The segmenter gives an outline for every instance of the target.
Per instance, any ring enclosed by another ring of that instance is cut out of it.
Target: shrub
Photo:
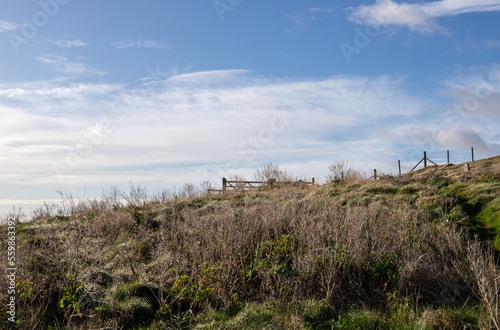
[[[326,178],[327,182],[338,182],[344,180],[352,180],[365,179],[366,175],[360,170],[355,169],[351,167],[347,161],[339,161],[330,165],[328,168],[330,172]]]

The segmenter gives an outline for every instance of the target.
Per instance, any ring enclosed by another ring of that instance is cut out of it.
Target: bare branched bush
[[[227,179],[230,181],[246,181],[246,178],[240,175],[232,175]]]
[[[254,180],[259,181],[267,181],[272,180],[278,182],[292,182],[296,181],[296,178],[285,170],[280,168],[278,165],[274,165],[270,162],[271,163],[263,164],[261,168],[255,171],[254,176]]]
[[[39,219],[48,218],[55,216],[57,213],[57,204],[53,202],[49,202],[45,201],[40,205],[35,207],[32,212],[32,216],[33,220]]]
[[[327,182],[337,181],[344,180],[351,180],[366,179],[366,174],[361,170],[355,169],[346,161],[339,161],[334,163],[328,167],[330,172],[326,178]]]
[[[26,219],[26,215],[23,211],[21,207],[17,208],[16,206],[13,206],[11,211],[8,212],[7,217],[12,219],[16,222],[14,223],[19,223]]]
[[[205,193],[209,190],[213,190],[217,188],[216,187],[212,182],[208,180],[204,180],[200,185],[200,187],[201,191]]]
[[[102,192],[102,199],[107,202],[109,206],[116,207],[120,207],[122,206],[122,202],[120,192],[116,186],[112,186],[108,189],[104,189]]]
[[[131,182],[130,187],[130,191],[128,194],[122,193],[120,193],[120,197],[126,201],[129,206],[140,207],[140,206],[144,206],[149,200],[149,198],[148,193],[146,188],[138,186],[134,186]]]
[[[202,192],[195,184],[191,183],[185,183],[183,186],[182,192],[182,196],[185,198],[193,198],[201,194]]]

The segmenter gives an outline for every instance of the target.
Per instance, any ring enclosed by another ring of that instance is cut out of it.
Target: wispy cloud
[[[21,85],[17,87],[11,88],[0,85],[0,97],[11,99],[38,101],[43,103],[51,100],[63,98],[78,98],[81,96],[109,95],[113,92],[121,88],[120,85],[79,83],[75,83],[66,85],[55,85],[48,82],[44,82],[44,86],[39,86],[37,83]],[[42,98],[46,98],[44,102],[42,102]]]
[[[101,70],[90,68],[86,63],[80,62],[73,62],[69,60],[65,57],[59,54],[48,54],[41,56],[37,57],[37,61],[44,64],[50,65],[55,71],[68,75],[74,75],[78,76],[83,75],[102,75],[105,73]]]
[[[6,21],[2,20],[0,20],[0,33],[5,32],[9,32],[14,31],[21,27],[19,24]]]
[[[71,40],[55,40],[57,41],[51,40],[50,42],[60,47],[65,48],[69,48],[86,46],[89,44],[79,39],[73,39]]]
[[[160,42],[149,39],[146,39],[139,38],[135,39],[129,39],[117,41],[112,44],[113,47],[120,49],[124,49],[134,47],[146,48],[165,49],[174,49],[175,47],[176,46],[169,45],[164,42]]]
[[[310,8],[309,12],[317,12],[322,13],[320,12],[327,13],[332,13],[334,10],[331,8]]]
[[[130,109],[127,116],[114,122],[115,129],[65,179],[73,186],[85,185],[104,186],[130,182],[155,182],[159,176],[169,183],[196,181],[220,176],[218,171],[231,162],[240,163],[238,169],[255,168],[265,161],[279,157],[281,164],[297,164],[297,154],[325,165],[333,159],[344,157],[349,143],[362,140],[371,146],[374,153],[386,151],[390,143],[375,142],[378,126],[389,118],[396,122],[419,112],[422,104],[402,91],[402,80],[392,77],[365,78],[359,77],[333,77],[321,80],[284,80],[259,77],[244,70],[198,72],[178,75],[154,84],[128,89],[109,86],[64,84],[45,89],[39,87],[15,86],[0,91],[0,98],[7,96],[23,102],[19,105],[0,106],[3,115],[0,127],[3,133],[0,145],[5,146],[0,153],[9,154],[12,161],[1,165],[3,176],[0,180],[23,185],[30,184],[42,186],[53,185],[58,181],[52,167],[55,161],[65,162],[72,147],[85,141],[84,132],[98,123],[101,117],[111,117],[119,99],[126,103]],[[242,143],[267,131],[273,126],[279,126],[278,130],[254,146]],[[286,125],[273,119],[276,110],[288,120]],[[61,111],[40,114],[41,104],[44,109],[51,106]],[[79,109],[62,115],[64,109]],[[63,105],[56,97],[66,97]],[[248,155],[255,153],[255,157],[249,160]],[[19,168],[13,164],[26,164]]]
[[[496,40],[492,39],[493,40],[489,40],[485,41],[485,44],[487,48],[500,48],[500,40]]]
[[[460,107],[454,111],[461,114],[464,120],[476,119],[482,117],[484,125],[498,124],[498,119],[500,119],[500,85],[500,65],[496,64],[492,64],[485,67],[474,67],[467,70],[463,69],[458,69],[456,74],[445,81],[445,84],[450,88],[450,92],[457,102]],[[491,127],[491,132],[497,132],[497,129]]]
[[[287,13],[283,16],[288,19],[293,20],[296,24],[300,25],[304,25],[312,21],[325,17],[326,15],[330,15],[334,13],[334,10],[331,8],[320,8],[314,7],[309,9],[295,12],[296,13]]]
[[[223,85],[226,86],[230,86],[232,82],[241,85],[246,80],[245,77],[252,72],[251,71],[242,69],[235,69],[231,70],[219,70],[203,71],[188,73],[175,74],[168,78],[162,81],[157,81],[152,83],[170,84],[174,84],[177,86],[185,85],[194,86],[198,88],[204,86],[209,86],[213,88]]]
[[[473,74],[450,78],[446,88],[458,97],[458,102],[467,102],[465,91],[475,91],[478,81],[484,81],[493,89],[476,112],[460,125],[443,124],[441,113],[430,119],[425,109],[441,109],[445,106],[408,94],[405,80],[398,76],[363,77],[359,76],[336,76],[316,80],[266,78],[245,70],[227,70],[186,73],[135,87],[101,84],[51,83],[44,87],[40,82],[0,86],[0,110],[2,114],[0,145],[0,158],[10,159],[0,164],[0,184],[49,189],[55,187],[87,187],[88,191],[113,185],[127,186],[130,181],[152,187],[162,187],[207,179],[218,183],[221,177],[236,173],[246,175],[264,162],[273,161],[297,171],[298,175],[320,177],[326,174],[328,165],[335,160],[348,160],[357,166],[364,167],[374,161],[395,160],[409,147],[429,142],[453,147],[473,143],[489,144],[499,140],[497,134],[500,85],[500,68],[490,67],[480,71],[489,76]],[[78,151],[82,154],[80,163],[60,183],[53,167],[55,162],[70,163]],[[88,147],[87,132],[99,129],[103,118],[111,122],[112,130],[102,136],[101,141]],[[126,115],[116,116],[117,110],[127,109]]]
[[[437,31],[446,31],[437,22],[437,18],[449,16],[454,16],[467,13],[482,12],[500,11],[500,0],[477,0],[473,1],[465,0],[445,0],[414,4],[405,2],[397,3],[391,0],[377,0],[373,5],[362,5],[356,8],[351,8],[352,12],[348,18],[352,21],[358,24],[367,24],[377,26],[387,26],[391,25],[402,26],[406,26],[411,30],[420,33],[433,33]]]
[[[14,108],[16,113],[24,113],[23,117],[28,119],[20,119],[14,123],[22,130],[26,129],[29,119],[36,115],[43,116],[47,116],[45,119],[65,117],[68,120],[74,116],[80,116],[83,112],[87,118],[92,118],[100,114],[106,109],[111,108],[111,103],[123,89],[124,85],[118,84],[94,83],[78,83],[61,81],[35,81],[15,84],[0,84],[0,109],[2,106],[12,110],[2,112],[2,116],[7,116],[7,113],[14,113]],[[37,126],[37,121],[41,123],[46,121],[37,119],[32,123]],[[94,105],[89,108],[89,104]]]
[[[452,99],[449,104],[443,104],[438,107],[444,110],[437,110],[434,116],[427,116],[423,126],[421,121],[395,126],[390,129],[390,135],[403,142],[423,145],[427,150],[443,148],[450,149],[454,148],[468,150],[472,147],[490,156],[497,155],[500,150],[500,135],[497,128],[500,124],[500,74],[500,66],[495,64],[486,67],[458,68],[454,74],[442,82],[445,87],[446,94],[451,95]]]

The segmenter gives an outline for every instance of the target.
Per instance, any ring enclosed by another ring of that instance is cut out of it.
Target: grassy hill
[[[271,190],[182,199],[147,199],[137,190],[131,191],[124,204],[111,192],[106,199],[82,202],[67,200],[63,211],[41,210],[33,221],[16,225],[17,251],[18,328],[64,328],[157,329],[180,328],[219,329],[331,329],[344,328],[365,329],[396,328],[498,328],[499,268],[495,256],[500,247],[500,157],[471,163],[469,172],[464,172],[463,165],[433,166],[402,177],[383,177],[377,182],[362,180],[335,181],[327,185],[308,187],[282,187]],[[0,305],[2,311],[1,328],[12,327],[5,314],[9,297],[3,290]],[[2,255],[7,256],[7,240],[3,239],[1,245]],[[1,236],[7,238],[7,226],[1,226]],[[9,285],[4,275],[0,280],[3,289]]]

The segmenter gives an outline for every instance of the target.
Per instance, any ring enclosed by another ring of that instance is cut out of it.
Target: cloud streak
[[[11,32],[16,30],[20,28],[21,27],[19,24],[6,21],[2,20],[0,20],[0,33],[5,32]]]
[[[404,26],[415,32],[426,34],[430,34],[439,31],[446,31],[437,22],[438,18],[443,17],[454,16],[468,13],[500,11],[500,0],[445,0],[429,2],[420,4],[402,3],[397,3],[391,0],[377,0],[373,5],[362,5],[352,9],[352,13],[349,15],[348,19],[357,24],[367,24],[375,26]]]
[[[45,54],[47,55],[39,56],[36,58],[38,62],[51,66],[54,70],[60,73],[67,75],[74,75],[78,76],[83,75],[102,75],[105,73],[102,71],[97,69],[91,68],[85,63],[81,62],[73,62],[69,60],[66,57],[59,54]]]
[[[500,40],[490,39],[492,40],[489,40],[485,41],[486,48],[490,49],[493,48],[500,48]]]
[[[160,42],[152,40],[147,38],[146,39],[138,38],[136,39],[129,39],[117,41],[112,44],[112,46],[118,49],[124,49],[137,47],[138,48],[164,49],[170,50],[175,48],[175,46],[169,45],[164,42]]]
[[[71,40],[63,40],[49,41],[52,43],[62,48],[70,48],[88,46],[88,45],[89,44],[79,39],[73,39]]]
[[[309,9],[302,11],[298,11],[294,13],[285,13],[285,18],[292,20],[298,25],[305,25],[310,22],[316,20],[320,19],[327,16],[331,16],[334,14],[334,10],[331,8],[321,8],[313,7]]]

